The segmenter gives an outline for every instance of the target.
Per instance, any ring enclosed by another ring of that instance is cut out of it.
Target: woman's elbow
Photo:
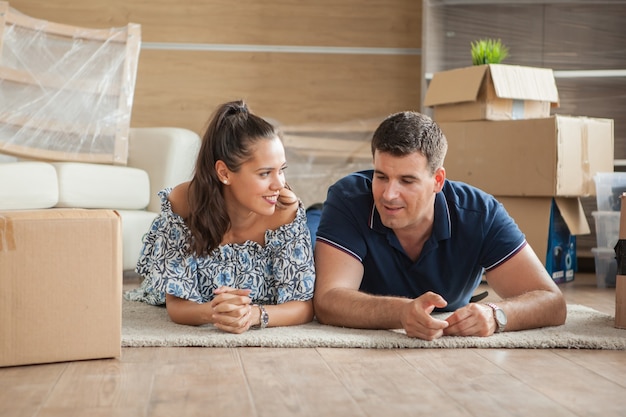
[[[182,325],[188,325],[190,324],[186,316],[179,311],[178,309],[167,306],[166,309],[169,317],[171,321],[177,324]]]
[[[305,307],[303,310],[298,324],[305,324],[310,322],[313,321],[314,317],[315,317],[313,301],[309,300],[309,301],[305,302]]]

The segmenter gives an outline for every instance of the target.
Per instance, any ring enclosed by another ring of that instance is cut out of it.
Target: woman
[[[157,305],[165,303],[170,318],[178,324],[197,325],[210,323],[227,332],[242,333],[253,327],[297,325],[311,321],[313,317],[312,300],[315,276],[311,241],[302,204],[286,185],[284,174],[286,166],[284,147],[276,129],[268,122],[250,112],[243,101],[222,104],[213,116],[204,137],[191,181],[161,191],[162,210],[143,239],[143,248],[135,270],[145,278],[140,287],[125,294],[127,299],[142,301]]]

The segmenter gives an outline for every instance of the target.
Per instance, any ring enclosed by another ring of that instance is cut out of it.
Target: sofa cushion
[[[56,205],[58,201],[58,189],[56,172],[54,168],[51,164],[43,162],[9,162],[5,163],[0,163],[0,209],[41,209],[50,208]]]
[[[192,178],[193,172],[201,142],[200,138],[197,133],[187,129],[170,127],[144,127],[142,128],[131,128],[129,137],[128,166],[145,170],[149,173],[151,189],[151,199],[148,207],[149,211],[159,212],[161,208],[161,202],[157,192],[167,187],[173,187]]]
[[[143,209],[148,205],[150,198],[150,182],[147,172],[141,169],[122,166],[72,162],[52,163],[56,170],[58,179],[59,195],[57,207],[69,207],[136,210]]]

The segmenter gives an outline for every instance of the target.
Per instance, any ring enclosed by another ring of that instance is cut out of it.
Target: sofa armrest
[[[192,176],[201,141],[197,133],[187,129],[170,127],[150,127],[148,128],[131,128],[129,136],[129,149],[127,166],[142,169],[148,173],[150,181],[150,202],[146,210],[154,212],[160,212],[160,203],[157,192],[166,187],[172,187],[182,182],[190,180]]]

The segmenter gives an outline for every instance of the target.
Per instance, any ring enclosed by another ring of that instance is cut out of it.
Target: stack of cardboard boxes
[[[495,196],[513,217],[555,281],[559,283],[573,280],[577,268],[576,247],[576,235],[591,233],[579,197],[595,195],[594,174],[613,170],[614,149],[613,120],[578,116],[550,115],[551,108],[558,106],[558,93],[552,70],[548,69],[496,64],[488,64],[435,73],[425,95],[424,106],[433,108],[433,117],[441,127],[448,140],[449,148],[445,163],[448,178],[469,183]]]

